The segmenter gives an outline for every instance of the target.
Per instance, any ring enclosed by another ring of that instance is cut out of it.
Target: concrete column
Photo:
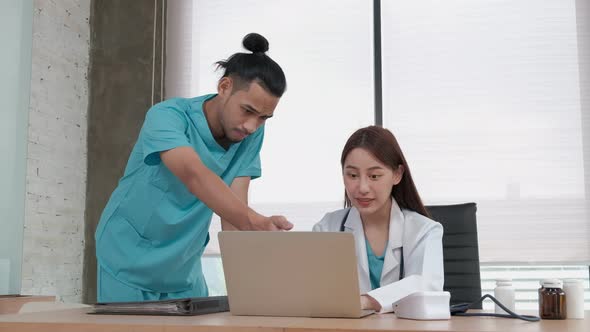
[[[85,226],[85,242],[83,286],[83,302],[88,303],[96,302],[96,264],[94,235],[102,210],[121,176],[144,119],[145,114],[151,105],[160,101],[163,95],[162,79],[163,75],[164,36],[165,0],[93,0],[91,10],[91,41],[89,79],[88,163]]]

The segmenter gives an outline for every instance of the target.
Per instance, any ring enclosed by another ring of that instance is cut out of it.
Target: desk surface
[[[348,319],[234,316],[226,312],[193,317],[150,316],[87,315],[89,308],[44,312],[0,315],[0,331],[116,331],[158,332],[201,331],[295,331],[299,332],[308,331],[455,331],[464,332],[468,331],[485,332],[491,331],[514,332],[585,332],[590,331],[590,312],[586,312],[586,320],[543,320],[539,322],[526,322],[521,320],[485,317],[454,317],[450,320],[434,321],[416,321],[396,318],[394,314],[371,315],[361,319]]]

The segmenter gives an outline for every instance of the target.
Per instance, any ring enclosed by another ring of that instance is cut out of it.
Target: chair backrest
[[[477,232],[476,215],[477,208],[475,203],[464,203],[466,204],[448,205],[440,205],[426,206],[426,208],[431,215],[432,219],[441,223],[444,229],[443,241],[444,273],[445,280],[444,285],[444,290],[450,292],[451,296],[451,304],[466,303],[472,303],[478,300],[482,296],[481,289],[480,269]],[[477,308],[481,309],[481,302]]]

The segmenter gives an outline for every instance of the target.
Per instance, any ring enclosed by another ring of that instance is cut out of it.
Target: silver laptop
[[[361,309],[360,296],[354,239],[351,233],[319,232],[262,232],[231,231],[218,233],[219,242],[229,302],[230,312],[235,315],[359,318],[374,312]]]

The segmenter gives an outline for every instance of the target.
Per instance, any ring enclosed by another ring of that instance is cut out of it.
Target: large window
[[[589,199],[584,187],[590,179],[584,172],[584,154],[590,153],[589,142],[583,142],[583,132],[590,133],[590,122],[582,120],[576,8],[574,0],[462,1],[383,1],[383,59],[384,125],[396,133],[409,161],[419,189],[424,199],[430,203],[475,201],[478,205],[477,211],[481,262],[589,263],[590,259],[589,225],[587,210]]]

